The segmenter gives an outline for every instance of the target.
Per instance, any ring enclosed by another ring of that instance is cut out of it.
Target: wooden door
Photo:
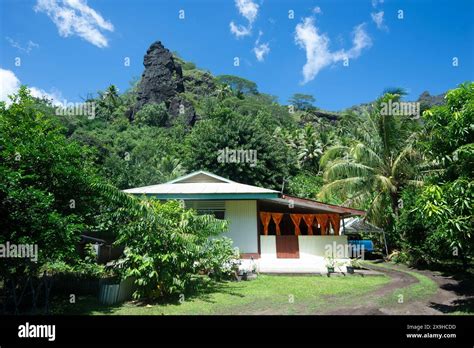
[[[276,235],[276,246],[277,258],[299,258],[299,251],[298,236],[292,235]]]

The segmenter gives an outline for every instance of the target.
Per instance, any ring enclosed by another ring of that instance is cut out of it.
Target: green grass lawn
[[[140,305],[130,302],[115,306],[103,306],[93,297],[78,298],[75,304],[66,304],[55,309],[54,313],[75,314],[91,314],[96,315],[107,314],[130,315],[164,315],[199,314],[203,315],[236,314],[322,314],[335,308],[357,302],[360,296],[376,289],[389,282],[389,278],[384,276],[370,277],[349,276],[345,277],[300,276],[260,275],[257,279],[252,281],[211,283],[207,288],[203,289],[196,295],[186,298],[180,303],[180,301],[147,305]]]
[[[427,299],[433,296],[437,292],[438,286],[432,279],[420,273],[409,270],[406,266],[400,265],[395,266],[389,263],[379,264],[373,264],[372,262],[371,266],[397,270],[408,274],[416,278],[419,281],[406,287],[394,290],[391,294],[381,297],[379,301],[382,306],[392,305],[398,302],[401,297],[403,299],[403,303],[407,303],[418,300]]]

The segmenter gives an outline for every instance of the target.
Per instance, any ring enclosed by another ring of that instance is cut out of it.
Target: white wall
[[[304,259],[316,257],[326,257],[326,246],[330,245],[333,249],[335,245],[336,251],[337,251],[338,246],[343,245],[343,246],[347,245],[347,236],[328,236],[330,235],[320,236],[316,235],[312,236],[303,235],[298,237],[299,251],[300,258]],[[260,236],[261,244],[261,254],[262,258],[276,258],[276,243],[275,236],[264,236]]]
[[[234,240],[234,246],[239,248],[240,253],[258,253],[257,215],[257,205],[256,200],[243,200],[239,201],[225,201],[225,219],[229,221],[229,231],[224,235]]]
[[[261,251],[261,258],[272,259],[276,259],[276,240],[274,235],[268,235],[266,236],[260,236],[261,245],[260,243]]]
[[[276,256],[276,243],[275,236],[264,236],[260,236],[261,244],[261,258],[259,261],[259,268],[260,272],[295,273],[315,272],[326,273],[326,245],[333,247],[335,241],[336,251],[338,246],[343,246],[347,245],[347,236],[332,236],[328,235],[322,236],[299,236],[298,238],[300,259],[278,259]],[[346,272],[345,264],[350,260],[343,257],[341,258],[335,255],[339,264],[336,271]]]
[[[329,246],[334,249],[334,245],[337,251],[338,246],[342,245],[343,246],[347,245],[347,236],[334,236],[326,235],[322,236],[318,235],[313,236],[303,235],[298,237],[300,254],[300,258],[324,257],[326,256],[326,246]]]

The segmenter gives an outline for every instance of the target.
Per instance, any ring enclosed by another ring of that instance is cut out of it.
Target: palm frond
[[[379,155],[372,149],[365,144],[358,141],[351,150],[351,154],[356,160],[360,162],[368,165],[372,167],[382,166],[383,162]]]
[[[366,177],[374,174],[374,169],[366,165],[359,163],[353,162],[349,160],[341,159],[343,160],[336,160],[330,163],[326,170],[324,174],[324,180],[335,180],[344,178],[357,177]]]
[[[345,154],[349,152],[350,148],[346,146],[340,145],[336,145],[328,148],[326,150],[320,159],[320,167],[323,168],[330,162],[337,158],[338,158]]]
[[[417,187],[422,187],[424,185],[424,181],[422,180],[408,180],[405,182],[409,185],[411,185]]]
[[[391,179],[385,176],[378,174],[380,175],[376,175],[375,177],[378,183],[380,184],[381,192],[393,192],[393,193],[397,191],[397,186],[395,186]]]
[[[365,179],[361,177],[352,177],[348,178],[336,180],[324,185],[318,195],[318,198],[324,200],[331,196],[337,196],[339,197],[343,195],[347,195],[349,193],[357,193],[363,189],[366,185]]]

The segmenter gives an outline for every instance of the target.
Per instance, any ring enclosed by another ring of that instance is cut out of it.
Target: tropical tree
[[[215,92],[215,94],[218,100],[220,101],[232,95],[232,90],[229,85],[225,84],[220,84],[222,85],[218,86]]]
[[[432,245],[437,247],[444,246],[444,252],[439,254],[449,255],[453,258],[459,256],[466,268],[469,259],[474,254],[474,232],[473,225],[474,183],[473,179],[474,167],[474,83],[466,83],[448,92],[445,98],[447,104],[430,109],[424,112],[425,130],[421,139],[424,152],[434,163],[435,168],[427,178],[427,183],[413,208],[419,212],[426,222],[430,221],[435,222],[428,231],[427,241]]]
[[[319,169],[319,161],[323,153],[323,145],[320,140],[320,135],[311,124],[307,124],[303,129],[297,129],[292,131],[278,126],[275,131],[274,136],[283,139],[287,146],[295,151],[297,155],[298,163],[299,167],[308,170],[318,173]]]
[[[258,91],[256,83],[240,77],[232,75],[220,75],[216,78],[219,83],[224,85],[228,85],[230,87],[237,97],[242,98],[246,95],[258,94]]]
[[[32,97],[26,88],[22,87],[12,98],[12,103],[7,107],[4,102],[0,103],[0,218],[1,224],[0,245],[4,246],[8,243],[21,248],[26,247],[34,251],[29,258],[21,257],[3,258],[0,267],[0,281],[4,298],[4,310],[16,312],[25,310],[35,312],[42,308],[47,312],[52,278],[40,277],[45,271],[49,274],[68,272],[94,277],[104,273],[104,269],[89,259],[82,259],[77,247],[83,233],[98,237],[110,231],[111,227],[105,219],[110,212],[108,203],[94,187],[95,182],[101,180],[93,163],[94,153],[89,149],[66,137],[52,108],[47,105],[45,101]],[[118,230],[121,226],[113,226],[114,230]]]
[[[405,96],[408,94],[405,88],[401,87],[389,87],[385,88],[382,94],[383,95],[389,94],[396,95],[401,96],[399,97]]]
[[[124,278],[133,277],[136,287],[134,298],[140,298],[151,299],[166,296],[182,294],[187,291],[195,290],[197,285],[204,279],[199,274],[211,271],[222,274],[227,264],[237,257],[230,243],[222,246],[218,239],[211,239],[219,236],[227,230],[228,224],[226,220],[220,220],[210,215],[198,215],[194,210],[186,210],[176,201],[167,202],[163,204],[153,199],[136,199],[111,188],[110,193],[121,206],[116,213],[117,218],[116,223],[123,225],[116,244],[125,246],[125,257],[119,271]],[[210,260],[215,260],[212,269],[208,269]]]
[[[159,176],[160,174],[162,182],[167,182],[185,174],[185,170],[182,165],[180,160],[171,156],[172,155],[167,155],[162,157],[157,167],[157,172]]]
[[[291,105],[293,105],[298,110],[302,111],[306,111],[310,110],[314,108],[314,105],[313,105],[316,100],[312,95],[304,94],[300,93],[296,93],[292,95],[292,97],[288,100]]]
[[[284,178],[290,176],[290,172],[294,170],[294,156],[279,138],[272,136],[273,129],[267,129],[270,124],[268,114],[261,112],[254,116],[244,116],[228,108],[219,107],[206,119],[199,121],[186,139],[186,153],[184,164],[189,171],[201,170],[207,170],[236,181],[252,185],[281,189]]]
[[[313,174],[315,173],[305,171],[301,171],[295,176],[289,179],[286,187],[285,185],[285,193],[295,196],[312,199],[316,199],[318,193],[323,185],[323,180],[322,176]],[[333,203],[330,199],[328,203]]]
[[[92,153],[86,148],[66,139],[58,122],[53,115],[44,114],[38,105],[38,101],[30,95],[28,90],[22,87],[16,95],[12,97],[12,103],[8,108],[4,103],[0,103],[0,216],[2,223],[2,232],[0,236],[0,244],[8,241],[12,243],[37,245],[39,252],[37,263],[32,263],[27,266],[36,269],[47,262],[55,260],[73,261],[77,256],[75,245],[82,233],[95,223],[95,217],[100,210],[101,202],[91,192],[90,186],[97,174],[92,164]]]
[[[37,255],[30,258],[7,258],[2,261],[0,269],[0,282],[8,290],[7,303],[18,304],[17,296],[29,289],[28,278],[37,276],[42,272],[79,270],[83,273],[87,266],[82,260],[76,247],[83,233],[112,232],[112,236],[117,238],[117,243],[127,247],[127,256],[120,271],[124,277],[135,276],[138,288],[136,297],[152,297],[180,293],[191,288],[200,275],[212,272],[214,276],[229,274],[228,264],[235,255],[229,242],[211,241],[227,229],[226,221],[184,209],[176,201],[163,204],[153,200],[140,199],[122,192],[102,178],[93,163],[94,153],[86,147],[71,139],[66,138],[57,118],[52,114],[43,113],[42,103],[31,96],[26,88],[22,87],[12,99],[12,103],[8,108],[4,102],[0,102],[0,215],[2,230],[0,234],[0,245],[10,244],[37,246]],[[159,162],[158,172],[171,178],[182,173],[179,163],[170,157],[166,157]],[[104,270],[96,267],[90,271]],[[212,254],[215,259],[209,259]]]
[[[106,120],[110,120],[114,118],[115,114],[114,113],[118,108],[121,104],[121,99],[119,95],[118,90],[116,86],[112,84],[104,91],[98,91],[98,98],[91,101],[96,102],[97,106],[97,111],[98,117],[102,118]]]
[[[136,113],[134,121],[139,124],[143,124],[151,126],[156,126],[158,127],[165,126],[168,120],[168,114],[167,109],[165,103],[152,103],[144,105],[140,110]]]
[[[401,190],[408,185],[422,185],[418,172],[422,158],[415,145],[417,134],[412,132],[416,126],[413,120],[407,117],[387,115],[380,112],[383,103],[399,101],[399,95],[387,94],[377,100],[371,112],[365,115],[352,124],[348,145],[337,145],[330,148],[324,153],[320,163],[324,170],[325,183],[318,197],[324,199],[329,196],[334,195],[345,199],[347,203],[355,204],[368,209],[368,215],[372,221],[380,225],[385,225],[392,222],[391,214],[397,214],[401,202],[399,201]]]
[[[106,101],[108,103],[113,107],[117,107],[119,102],[120,101],[118,88],[114,85],[113,84],[109,86],[103,94],[103,97]]]

